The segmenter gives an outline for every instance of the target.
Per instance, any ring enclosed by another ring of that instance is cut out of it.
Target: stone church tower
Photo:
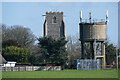
[[[57,39],[61,37],[65,37],[66,39],[66,28],[65,23],[63,17],[63,12],[46,12],[46,16],[44,24],[44,36],[50,36],[54,38],[55,39]]]

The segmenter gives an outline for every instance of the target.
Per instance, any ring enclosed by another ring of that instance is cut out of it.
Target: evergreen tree
[[[66,42],[65,38],[54,39],[51,37],[42,37],[44,38],[40,38],[38,39],[39,43],[38,43],[41,50],[42,56],[45,58],[43,58],[46,63],[50,63],[48,62],[53,63],[58,63],[62,65],[64,65],[67,59],[67,53],[65,45],[66,45],[67,41]]]

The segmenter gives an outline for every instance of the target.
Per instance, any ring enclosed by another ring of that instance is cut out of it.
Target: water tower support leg
[[[80,58],[85,59],[85,42],[83,41],[81,41],[82,51],[82,57]]]
[[[102,54],[103,58],[102,59],[102,63],[103,67],[101,68],[105,69],[106,68],[106,64],[105,55],[105,45],[106,44],[102,43]]]
[[[94,59],[94,43],[92,42],[90,42],[90,52],[91,50],[90,54],[92,59]]]

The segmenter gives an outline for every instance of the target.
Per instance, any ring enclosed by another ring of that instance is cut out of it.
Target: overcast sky
[[[47,10],[49,13],[50,9],[53,11],[63,11],[64,13],[64,20],[66,24],[66,32],[67,36],[72,35],[77,35],[75,34],[79,33],[79,22],[80,10],[82,10],[84,19],[88,19],[89,17],[89,12],[93,13],[92,14],[92,18],[97,19],[105,19],[106,12],[108,9],[109,15],[109,22],[107,26],[107,35],[109,39],[113,43],[115,44],[118,43],[118,3],[116,2],[3,2],[2,5],[2,23],[8,25],[8,26],[17,25],[22,25],[22,26],[30,28],[33,33],[38,37],[43,36],[43,24],[45,20],[45,17],[41,16],[46,14],[45,13]]]

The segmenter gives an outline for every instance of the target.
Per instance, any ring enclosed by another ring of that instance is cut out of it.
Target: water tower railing
[[[83,20],[79,23],[93,23],[102,22],[106,22],[106,20],[104,19],[91,19],[93,20],[87,19],[81,19]]]

